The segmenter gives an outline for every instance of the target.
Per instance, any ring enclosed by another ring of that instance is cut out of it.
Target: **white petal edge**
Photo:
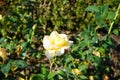
[[[64,54],[65,52],[65,50],[69,50],[69,46],[65,46],[63,47],[59,50],[56,52],[56,56],[60,56]]]
[[[73,41],[68,41],[68,46],[71,46],[73,43]]]
[[[47,50],[46,49],[45,54],[48,59],[51,59],[56,56],[56,51],[54,50]]]
[[[43,41],[43,46],[45,49],[49,49],[51,46],[50,37],[48,36],[44,36]]]
[[[64,38],[67,42],[68,40],[68,36],[65,34],[60,34],[60,37]]]
[[[52,38],[59,36],[59,33],[57,31],[53,31],[50,35],[51,39]]]

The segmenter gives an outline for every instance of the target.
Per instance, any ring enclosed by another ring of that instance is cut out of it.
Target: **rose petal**
[[[60,34],[56,31],[53,31],[50,35],[51,38],[58,37],[59,35]]]
[[[73,41],[69,41],[67,35],[65,34],[60,34],[60,36],[66,40],[68,46],[71,46],[73,43]]]
[[[46,49],[48,49],[52,47],[51,44],[52,46],[51,42],[51,38],[49,36],[45,36],[43,39],[43,47]]]
[[[64,54],[65,52],[65,50],[69,50],[69,46],[64,46],[66,47],[63,47],[59,50],[57,51],[56,56],[60,56]]]
[[[68,38],[66,34],[60,34],[60,37],[64,38],[67,42],[68,40]]]
[[[48,59],[51,59],[56,56],[56,51],[54,50],[47,50],[46,49],[45,54]]]

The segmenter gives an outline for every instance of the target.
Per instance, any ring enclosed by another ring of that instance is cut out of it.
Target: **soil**
[[[111,68],[113,72],[111,73],[111,77],[114,78],[110,80],[120,80],[120,34],[119,36],[111,35],[109,36],[113,39],[115,47],[116,48],[111,49],[110,53],[112,58],[111,63]]]

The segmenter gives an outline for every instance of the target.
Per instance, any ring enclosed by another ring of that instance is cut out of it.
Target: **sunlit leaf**
[[[57,73],[63,76],[65,76],[65,72],[62,70],[58,70]]]
[[[119,35],[119,30],[118,29],[114,29],[113,32],[115,35]]]
[[[112,20],[114,20],[115,14],[114,12],[108,12],[108,14],[107,19]]]
[[[88,11],[97,12],[99,12],[99,7],[97,6],[91,5],[93,6],[89,6],[84,10]]]
[[[89,79],[84,75],[80,75],[80,79],[85,80]]]
[[[47,77],[49,78],[47,79],[49,79],[53,78],[56,74],[56,72],[52,72],[50,73],[49,73]]]
[[[41,74],[34,74],[36,75],[32,76],[30,80],[45,80],[45,75]]]

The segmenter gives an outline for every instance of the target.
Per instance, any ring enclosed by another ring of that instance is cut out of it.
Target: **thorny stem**
[[[108,32],[108,36],[110,34],[113,26],[114,22],[116,19],[118,15],[120,7],[120,4],[119,4],[116,12],[115,15],[114,19],[110,25],[109,31]]]

